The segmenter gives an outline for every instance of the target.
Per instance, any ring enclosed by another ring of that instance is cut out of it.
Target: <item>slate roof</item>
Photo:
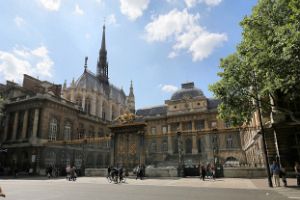
[[[160,105],[162,106],[158,106],[147,108],[145,108],[137,110],[136,115],[139,116],[161,116],[166,115],[167,111],[167,106],[165,105]]]

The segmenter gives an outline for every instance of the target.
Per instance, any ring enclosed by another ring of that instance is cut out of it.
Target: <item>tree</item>
[[[222,102],[218,108],[220,113],[219,117],[226,120],[232,120],[234,124],[238,125],[250,119],[255,108],[253,101],[257,100],[257,96],[261,97],[262,110],[266,112],[270,112],[270,105],[275,106],[283,111],[288,111],[291,109],[290,105],[299,100],[300,90],[300,6],[299,0],[260,0],[253,10],[251,15],[245,17],[241,23],[243,30],[242,40],[235,53],[221,60],[220,67],[223,71],[218,74],[221,78],[218,82],[210,86],[210,89]],[[270,103],[270,97],[274,100],[274,104]]]

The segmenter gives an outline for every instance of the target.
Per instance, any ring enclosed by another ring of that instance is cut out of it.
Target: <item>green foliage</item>
[[[231,119],[236,124],[240,124],[250,119],[251,115],[254,110],[253,101],[256,97],[256,93],[262,97],[274,96],[278,91],[287,97],[292,101],[300,95],[300,0],[260,0],[253,10],[251,16],[246,16],[241,23],[243,30],[243,37],[241,43],[238,45],[236,53],[221,60],[220,67],[223,71],[218,74],[221,78],[221,80],[210,86],[216,97],[222,100],[222,104],[218,108],[220,112],[219,117],[226,120]]]

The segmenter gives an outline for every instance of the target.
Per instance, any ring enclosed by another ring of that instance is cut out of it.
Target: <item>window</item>
[[[184,122],[182,125],[182,129],[185,130],[192,130],[192,122],[190,121],[188,122]]]
[[[162,126],[162,132],[163,134],[167,134],[167,126]]]
[[[211,122],[211,128],[217,128],[217,123],[218,122],[215,121]]]
[[[80,139],[84,137],[84,126],[81,122],[79,125],[78,134],[78,139]]]
[[[196,121],[195,122],[195,129],[197,130],[201,130],[205,128],[204,120],[198,120]]]
[[[79,95],[76,99],[76,104],[80,107],[78,108],[82,109],[82,101],[80,96]]]
[[[155,141],[152,141],[151,145],[150,143],[150,151],[151,153],[155,153],[156,151],[157,146]]]
[[[151,134],[154,135],[156,134],[156,127],[152,127],[151,130]]]
[[[198,143],[197,141],[198,145],[198,152],[201,153],[202,149],[201,150],[202,146],[202,143],[201,139],[198,139]]]
[[[185,144],[185,148],[186,146],[185,151],[187,153],[192,153],[192,141],[189,137],[187,140],[186,138]]]
[[[227,148],[233,148],[233,140],[232,135],[228,135],[230,136],[227,136],[226,142]]]
[[[56,119],[54,118],[52,118],[50,122],[50,126],[49,135],[48,139],[51,141],[55,141],[57,137],[58,125],[58,123]]]
[[[90,113],[91,109],[90,111],[91,106],[90,99],[88,98],[86,98],[85,107],[85,112],[89,114],[90,114]]]
[[[163,141],[162,146],[162,152],[167,152],[168,150],[168,145],[167,141]]]
[[[70,122],[66,122],[64,126],[64,140],[70,140],[71,138],[71,123]]]
[[[174,123],[172,124],[171,125],[171,130],[172,132],[176,132],[179,127],[179,123]]]
[[[90,138],[94,137],[94,127],[92,126],[89,127],[88,137]]]

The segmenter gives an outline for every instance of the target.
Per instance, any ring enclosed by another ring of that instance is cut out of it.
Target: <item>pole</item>
[[[268,157],[267,146],[265,138],[265,133],[262,120],[261,113],[261,106],[259,100],[260,102],[259,94],[258,96],[257,84],[256,75],[254,71],[255,92],[256,100],[256,108],[258,111],[259,122],[261,130],[262,137],[263,143],[263,149],[265,157],[266,163],[267,172],[268,180],[269,187],[273,187],[273,183],[272,182],[270,168]]]

